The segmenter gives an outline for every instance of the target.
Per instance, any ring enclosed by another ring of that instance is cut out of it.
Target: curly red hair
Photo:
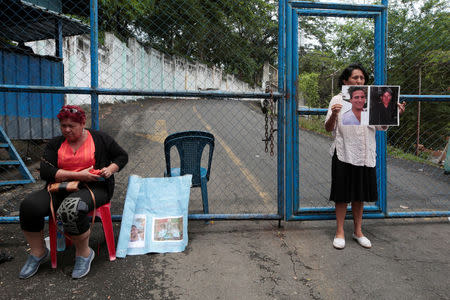
[[[86,120],[86,116],[85,112],[81,107],[74,105],[64,105],[61,109],[57,116],[57,118],[61,121],[65,119],[69,119],[73,121],[81,124],[85,122]]]

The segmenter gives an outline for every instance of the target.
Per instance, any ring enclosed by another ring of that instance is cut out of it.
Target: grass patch
[[[395,158],[396,158],[413,161],[421,163],[424,163],[429,165],[436,166],[436,164],[432,162],[427,159],[429,155],[422,153],[421,155],[417,156],[414,154],[409,153],[405,152],[399,148],[389,145],[387,145],[387,154]],[[423,157],[423,156],[427,156],[427,157]]]
[[[304,130],[308,130],[327,136],[331,137],[332,135],[331,133],[326,131],[324,127],[324,122],[325,116],[310,116],[309,118],[305,117],[299,117],[299,127]],[[433,166],[438,166],[429,160],[428,159],[428,155],[425,153],[421,153],[418,157],[414,154],[405,152],[401,149],[387,144],[387,154],[395,158],[407,160],[422,163]]]
[[[305,117],[299,117],[299,127],[302,129],[311,131],[324,135],[328,136],[332,136],[331,132],[327,132],[325,129],[324,124],[324,120],[325,120],[324,116],[309,116],[309,118]]]

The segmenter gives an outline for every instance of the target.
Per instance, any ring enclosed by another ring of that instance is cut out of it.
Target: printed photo
[[[134,217],[132,225],[130,234],[130,238],[128,246],[128,248],[140,248],[145,247],[145,237],[146,219],[146,215],[142,214],[136,214]]]
[[[183,216],[176,216],[178,217],[156,218],[153,219],[153,227],[152,225],[153,231],[152,240],[157,242],[160,241],[178,241],[183,240]]]
[[[370,114],[369,125],[380,125],[399,126],[399,113],[398,106],[400,90],[400,86],[371,86],[370,93]]]
[[[341,111],[341,118],[342,125],[369,125],[368,104],[368,94],[369,86],[342,86],[342,93],[344,102]]]

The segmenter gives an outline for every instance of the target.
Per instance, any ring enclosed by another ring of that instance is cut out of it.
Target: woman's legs
[[[362,228],[362,220],[364,204],[363,202],[356,201],[351,203],[354,225],[354,234],[358,237],[363,237]],[[340,203],[335,203],[336,215],[336,222],[337,226],[336,231],[336,237],[340,238],[344,238],[344,224],[347,208],[347,203]]]
[[[50,200],[47,190],[40,190],[31,193],[25,197],[24,201],[20,204],[20,225],[26,239],[30,247],[30,254],[36,257],[42,257],[45,253],[45,245],[43,237],[44,217],[48,215],[50,210],[49,206]]]
[[[77,235],[71,236],[74,245],[76,250],[75,255],[77,256],[88,257],[90,254],[89,242],[90,232],[91,234],[90,228],[89,230],[85,232],[80,235]]]
[[[344,238],[344,224],[347,208],[347,203],[343,202],[336,202],[335,204],[336,218],[336,226],[337,224],[336,232],[335,236],[338,238]]]
[[[30,246],[30,254],[38,258],[43,257],[46,252],[45,247],[46,249],[45,243],[43,237],[43,231],[37,232],[31,232],[23,230],[23,232],[27,241]]]
[[[352,202],[352,209],[354,224],[354,233],[357,237],[361,237],[363,236],[362,229],[362,220],[364,204],[363,202],[358,202],[354,201],[356,202]]]
[[[67,197],[63,201],[58,209],[58,217],[62,220],[64,228],[67,234],[70,235],[76,249],[76,256],[88,257],[90,254],[89,242],[90,232],[90,223],[87,214],[94,209],[94,202],[90,193],[86,187],[82,187],[79,191],[72,193]],[[95,206],[98,207],[108,202],[107,193],[105,187],[91,186],[91,190],[95,196]]]

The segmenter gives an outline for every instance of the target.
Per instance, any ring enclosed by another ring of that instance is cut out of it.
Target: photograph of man
[[[376,86],[372,86],[370,93],[371,101],[370,108],[369,125],[398,125],[398,104],[399,87]]]
[[[146,216],[141,214],[136,214],[134,217],[132,227],[131,225],[130,237],[128,245],[128,248],[141,248],[145,246],[145,232]]]
[[[350,96],[351,109],[343,113],[342,118],[342,125],[361,125],[362,116],[365,111],[365,107],[367,96],[367,86],[352,86],[348,88],[348,93]]]

